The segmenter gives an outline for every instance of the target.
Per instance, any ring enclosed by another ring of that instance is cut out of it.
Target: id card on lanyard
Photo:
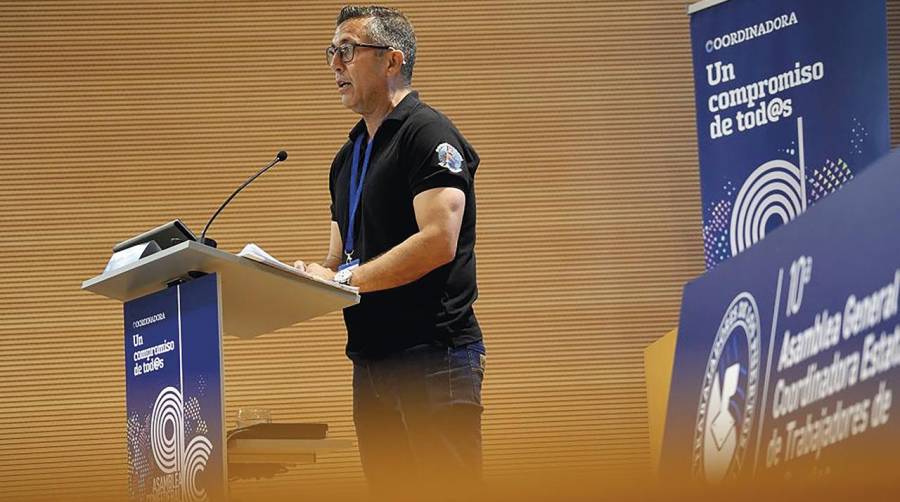
[[[360,265],[360,258],[354,258],[356,216],[359,206],[364,181],[368,167],[374,141],[368,142],[364,155],[361,172],[359,167],[360,154],[363,140],[367,138],[367,134],[363,133],[356,138],[354,145],[349,186],[349,205],[347,233],[344,239],[344,249],[345,261],[339,266],[337,270],[352,269]]]

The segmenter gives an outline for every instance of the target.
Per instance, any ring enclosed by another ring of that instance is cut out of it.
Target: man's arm
[[[342,250],[343,244],[338,223],[332,220],[331,227],[328,253],[325,259],[322,263],[322,267],[332,270],[336,270],[342,261]]]
[[[465,193],[458,188],[440,187],[421,192],[414,198],[413,205],[419,231],[377,258],[360,266],[353,270],[351,285],[359,288],[361,292],[370,292],[402,286],[418,279],[435,269],[451,261],[455,258],[465,204]],[[306,268],[309,272],[327,279],[333,279],[335,271],[325,269],[314,264]],[[340,254],[340,236],[338,231],[338,254]]]
[[[334,272],[341,263],[342,249],[343,246],[339,226],[335,221],[331,221],[329,245],[328,253],[321,265],[313,263],[307,264],[300,260],[295,261],[294,266],[300,270],[304,270],[312,274],[324,277],[328,279],[333,278]]]

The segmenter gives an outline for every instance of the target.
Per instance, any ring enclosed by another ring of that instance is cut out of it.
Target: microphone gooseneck
[[[235,196],[250,183],[268,170],[276,164],[285,160],[288,155],[286,151],[282,150],[277,153],[276,158],[254,175],[247,180],[240,186],[225,200],[208,221],[202,232],[199,240],[202,244],[206,244],[206,234],[213,221]]]

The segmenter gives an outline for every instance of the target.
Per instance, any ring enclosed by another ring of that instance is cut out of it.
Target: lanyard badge
[[[359,166],[360,154],[363,140],[368,136],[363,132],[355,139],[349,185],[349,217],[347,230],[347,234],[344,239],[344,247],[345,263],[341,265],[340,269],[348,268],[358,266],[360,259],[353,259],[355,240],[355,233],[356,215],[359,205],[364,181],[368,167],[374,141],[368,142],[364,155],[361,172],[359,170]]]

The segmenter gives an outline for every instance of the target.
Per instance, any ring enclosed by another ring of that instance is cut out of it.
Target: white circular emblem
[[[451,145],[447,142],[439,144],[435,151],[437,155],[438,165],[447,169],[454,173],[458,173],[462,171],[462,166],[463,160],[461,154]]]
[[[724,315],[717,332],[709,357],[701,392],[694,437],[692,471],[695,476],[712,483],[735,477],[741,469],[752,428],[757,392],[760,357],[760,321],[758,308],[752,295],[743,291],[734,298]]]

